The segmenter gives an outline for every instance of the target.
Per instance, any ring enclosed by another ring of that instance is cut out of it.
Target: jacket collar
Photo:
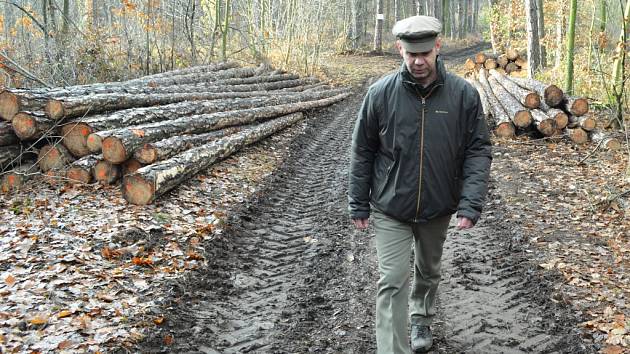
[[[423,87],[409,72],[404,62],[403,62],[401,66],[400,73],[403,85],[409,89],[424,97],[432,91],[436,86],[440,86],[444,84],[445,77],[446,71],[443,62],[439,56],[437,56],[436,61],[437,79],[426,87]]]

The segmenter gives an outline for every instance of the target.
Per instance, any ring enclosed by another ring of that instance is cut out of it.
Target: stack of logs
[[[240,67],[234,63],[226,62],[156,74],[126,81],[44,89],[6,89],[0,92],[0,165],[3,192],[19,188],[29,177],[41,173],[66,179],[74,183],[89,183],[93,181],[110,184],[121,181],[124,198],[134,204],[146,204],[217,161],[300,120],[304,111],[331,105],[351,95],[347,89],[333,88],[313,79],[271,70],[263,66],[256,68]]]
[[[502,73],[508,74],[526,69],[528,64],[526,59],[515,49],[508,49],[505,53],[497,56],[480,52],[475,55],[474,58],[467,59],[464,65],[467,72],[472,73],[476,73],[479,69],[484,68],[487,70],[494,69]]]
[[[589,113],[589,104],[586,98],[568,96],[559,88],[555,85],[548,85],[535,80],[513,77],[502,74],[494,69],[488,70],[481,68],[478,74],[478,80],[469,80],[479,92],[484,112],[489,123],[497,136],[507,138],[513,137],[519,132],[534,132],[545,137],[556,136],[566,136],[576,143],[581,144],[591,140],[601,143],[604,147],[613,150],[620,148],[620,142],[597,129],[597,122],[593,115]]]

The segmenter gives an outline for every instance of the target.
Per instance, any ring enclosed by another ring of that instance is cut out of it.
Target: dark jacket
[[[418,223],[455,213],[476,222],[480,215],[486,194],[491,161],[491,145],[478,92],[463,79],[447,72],[438,57],[438,79],[426,88],[416,83],[403,64],[401,70],[384,77],[370,87],[365,97],[354,128],[349,183],[349,211],[353,219],[369,218],[370,206],[400,221]]]

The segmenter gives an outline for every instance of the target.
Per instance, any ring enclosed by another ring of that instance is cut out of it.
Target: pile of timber
[[[606,148],[612,150],[619,149],[621,145],[620,141],[598,129],[594,115],[589,113],[589,103],[587,98],[568,96],[556,85],[543,83],[535,80],[514,77],[503,74],[495,69],[487,70],[481,67],[476,78],[468,80],[479,91],[484,113],[490,127],[498,137],[511,138],[522,132],[529,133],[534,132],[534,135],[547,137],[556,136],[567,137],[575,143],[582,144],[592,140],[602,144]]]
[[[473,58],[468,58],[465,63],[464,66],[467,72],[476,74],[481,68],[488,70],[494,69],[502,73],[508,74],[526,69],[528,64],[527,59],[516,50],[511,48],[512,49],[507,49],[505,53],[498,55],[488,54],[480,52],[476,54]]]
[[[350,95],[349,89],[331,87],[312,78],[302,78],[297,75],[273,70],[267,67],[241,67],[234,63],[225,62],[161,73],[126,81],[51,88],[0,90],[0,162],[1,190],[7,192],[18,188],[32,176],[43,173],[73,183],[121,183],[125,199],[134,204],[147,204],[217,161],[223,159],[247,145],[254,143],[303,119],[303,112],[335,104]]]

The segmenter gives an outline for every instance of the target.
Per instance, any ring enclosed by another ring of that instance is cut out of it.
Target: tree
[[[376,0],[376,21],[375,25],[374,44],[374,48],[373,46],[374,51],[378,53],[382,53],[382,42],[383,22],[384,18],[383,11],[383,0]]]
[[[546,52],[545,39],[546,36],[544,20],[544,4],[543,0],[536,0],[537,4],[537,13],[538,27],[537,25],[538,30],[540,62],[540,66],[543,68],[547,66]]]
[[[571,0],[570,5],[570,11],[568,29],[567,40],[566,63],[565,90],[566,94],[573,94],[574,53],[575,33],[575,27],[577,7],[577,0]]]
[[[616,127],[624,127],[623,108],[623,100],[625,83],[626,79],[625,74],[626,42],[628,39],[628,31],[630,24],[630,1],[626,1],[624,13],[621,22],[619,39],[616,46],[613,63],[611,89],[617,114]]]
[[[540,48],[539,37],[537,0],[525,0],[525,6],[527,30],[528,74],[528,78],[534,78],[535,73],[539,68],[540,64]]]

